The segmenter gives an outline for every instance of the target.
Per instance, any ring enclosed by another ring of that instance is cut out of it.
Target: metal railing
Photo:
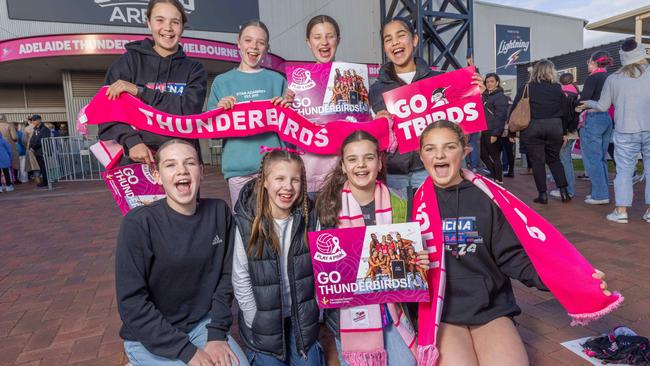
[[[98,141],[96,136],[67,136],[63,137],[56,137],[46,138],[42,140],[43,152],[48,178],[48,187],[51,191],[53,182],[70,181],[89,181],[102,179],[100,173],[105,169],[90,151],[89,147]]]

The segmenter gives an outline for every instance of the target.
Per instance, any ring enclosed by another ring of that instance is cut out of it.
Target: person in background
[[[541,60],[533,67],[528,84],[530,100],[531,119],[530,124],[526,129],[520,132],[520,138],[530,156],[535,183],[539,196],[533,200],[535,203],[548,204],[548,198],[545,166],[548,165],[558,188],[563,202],[569,202],[571,198],[568,193],[565,173],[559,154],[566,138],[563,120],[568,108],[567,99],[560,85],[557,81],[557,72],[552,62],[548,60]],[[512,106],[513,111],[519,102],[525,89],[523,86],[518,91]]]
[[[19,157],[16,145],[17,140],[18,142],[18,137],[16,129],[13,123],[9,123],[5,115],[0,114],[0,133],[9,145],[11,149],[12,153],[10,172],[15,181],[16,174],[19,167]]]
[[[24,142],[24,128],[25,128],[24,124],[19,124],[17,132],[18,139],[16,143],[16,147],[18,152],[19,158],[19,171],[17,175],[17,182],[24,183],[28,182],[28,172],[27,163],[29,162],[27,158],[27,150],[26,146]]]
[[[490,177],[495,180],[498,184],[503,184],[503,171],[501,159],[501,142],[499,141],[504,131],[509,106],[508,99],[500,85],[500,77],[495,73],[490,73],[485,76],[486,91],[483,94],[483,101],[487,125],[487,129],[481,133],[481,159],[490,171]]]
[[[13,186],[10,172],[12,157],[12,149],[9,143],[5,140],[1,133],[0,136],[0,193],[5,191],[10,192],[14,190]],[[2,179],[4,176],[4,182]]]
[[[34,131],[29,142],[29,149],[34,155],[38,165],[41,177],[41,181],[36,187],[43,188],[48,187],[48,177],[43,152],[42,139],[51,137],[51,132],[44,124],[40,115],[35,114],[30,119],[34,127]]]
[[[590,193],[585,200],[585,204],[610,204],[608,182],[607,148],[610,141],[613,129],[613,123],[608,110],[603,111],[595,110],[588,110],[585,116],[585,126],[580,131],[581,150],[585,157],[585,169],[591,184]],[[608,52],[604,51],[598,51],[593,53],[588,62],[588,70],[590,74],[585,81],[580,97],[580,101],[599,100],[605,81],[608,76],[606,67],[614,63]]]
[[[578,109],[582,110],[587,107],[599,111],[607,112],[612,104],[616,109],[616,128],[614,132],[615,155],[617,164],[616,177],[614,181],[614,189],[616,204],[615,210],[606,216],[608,220],[619,223],[628,223],[628,207],[632,207],[633,197],[633,176],[639,154],[643,156],[644,170],[646,180],[645,195],[645,203],[648,207],[643,215],[643,219],[650,224],[650,92],[650,75],[646,58],[645,47],[632,39],[628,39],[622,44],[619,52],[622,65],[621,69],[608,77],[605,81],[598,101],[592,100],[585,101]]]
[[[571,197],[575,197],[575,177],[572,156],[572,152],[578,136],[577,128],[579,115],[574,110],[577,105],[579,96],[579,91],[574,82],[574,76],[570,73],[565,73],[560,76],[560,82],[563,90],[568,100],[569,107],[568,112],[563,119],[565,127],[567,131],[567,139],[560,152],[560,156],[567,181],[567,191]],[[559,189],[555,189],[550,192],[550,195],[557,198],[561,198]]]

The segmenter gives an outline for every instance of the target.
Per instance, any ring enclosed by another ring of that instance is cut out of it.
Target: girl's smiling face
[[[339,37],[334,26],[328,22],[323,22],[313,26],[309,33],[309,36],[307,40],[307,44],[318,64],[319,63],[326,63],[331,62],[335,59],[337,48],[339,41]]]
[[[154,43],[154,48],[163,58],[177,51],[180,38],[183,32],[183,26],[182,15],[175,6],[168,3],[158,3],[153,8],[151,12],[151,17],[146,22],[148,27],[151,32]]]
[[[270,203],[272,216],[277,219],[280,219],[288,217],[294,204],[301,195],[302,180],[301,177],[301,168],[297,161],[278,161],[268,165],[264,187],[267,191]]]
[[[431,130],[422,137],[422,146],[420,150],[420,157],[429,175],[433,180],[435,185],[442,188],[447,188],[458,184],[462,181],[461,170],[461,162],[470,150],[463,144],[456,133],[450,129],[444,128],[435,128]]]
[[[384,26],[382,33],[383,47],[386,55],[390,61],[394,64],[397,69],[402,69],[406,68],[412,63],[414,64],[413,57],[415,49],[418,43],[418,37],[413,35],[407,27],[400,21],[392,21]]]
[[[269,48],[268,41],[268,36],[263,28],[253,25],[248,25],[242,32],[237,41],[237,44],[240,51],[241,60],[241,67],[246,71],[258,69],[260,65],[267,53]]]
[[[366,140],[351,142],[345,146],[341,163],[343,172],[347,175],[347,179],[351,186],[361,191],[374,190],[377,177],[382,168],[382,164],[378,155],[377,147],[373,142]]]

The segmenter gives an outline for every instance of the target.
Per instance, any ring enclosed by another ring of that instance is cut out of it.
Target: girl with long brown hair
[[[262,148],[268,151],[262,159],[256,178],[243,187],[235,208],[235,218],[237,226],[233,264],[233,288],[239,305],[240,333],[249,350],[249,360],[252,365],[322,365],[322,350],[317,342],[319,331],[319,309],[315,298],[314,279],[307,236],[307,231],[313,231],[316,221],[311,214],[311,207],[306,188],[306,177],[304,163],[296,151],[283,148]]]

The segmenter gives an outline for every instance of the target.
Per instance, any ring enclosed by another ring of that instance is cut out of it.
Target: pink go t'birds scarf
[[[613,311],[624,301],[620,293],[614,292],[610,296],[606,296],[600,287],[601,280],[591,277],[596,272],[589,263],[563,235],[547,221],[504,188],[487,179],[468,170],[463,170],[463,176],[484,192],[501,210],[518,238],[542,281],[572,317],[572,325],[583,325]],[[429,287],[432,302],[419,304],[418,365],[432,366],[436,364],[439,354],[436,345],[445,292],[445,269],[442,226],[433,180],[429,176],[414,195],[413,217],[420,223],[423,237],[426,244],[432,266],[429,272]]]

